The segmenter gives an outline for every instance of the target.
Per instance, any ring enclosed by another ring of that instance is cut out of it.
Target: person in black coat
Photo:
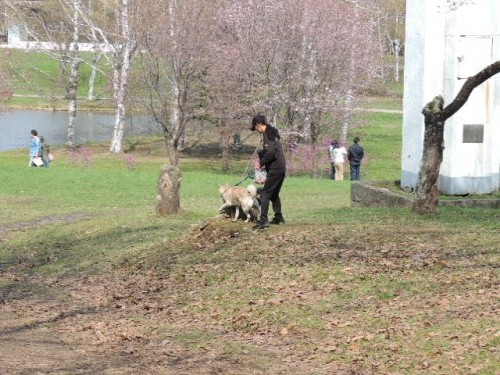
[[[280,191],[285,178],[286,170],[286,162],[278,130],[267,122],[266,117],[262,115],[255,115],[252,120],[251,130],[256,131],[263,135],[263,149],[258,152],[260,167],[265,169],[267,173],[267,178],[260,193],[261,201],[261,211],[259,219],[253,229],[265,229],[271,224],[280,224],[285,222],[282,212],[280,196]],[[274,213],[274,218],[269,222],[268,217],[269,205],[271,201]]]
[[[359,144],[360,138],[356,136],[353,140],[354,143],[349,147],[348,152],[348,159],[350,166],[351,180],[360,180],[360,169],[361,161],[364,156],[364,151],[363,147]]]

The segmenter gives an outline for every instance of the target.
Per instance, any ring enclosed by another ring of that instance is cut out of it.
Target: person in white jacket
[[[335,170],[335,180],[338,181],[342,181],[343,179],[344,169],[345,157],[347,156],[347,152],[344,146],[342,146],[337,142],[335,142],[333,149],[333,162]]]

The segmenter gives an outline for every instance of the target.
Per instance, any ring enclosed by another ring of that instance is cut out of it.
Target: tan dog
[[[219,187],[219,192],[222,198],[223,198],[224,204],[220,207],[219,211],[222,211],[229,207],[234,206],[236,207],[236,212],[233,221],[237,220],[240,212],[239,209],[241,207],[246,217],[245,223],[249,221],[251,217],[249,212],[253,206],[260,212],[260,207],[258,202],[256,198],[257,192],[256,188],[252,183],[245,188],[237,186],[224,185]]]

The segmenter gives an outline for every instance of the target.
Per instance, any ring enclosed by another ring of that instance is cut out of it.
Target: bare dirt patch
[[[71,222],[78,221],[91,218],[93,215],[82,213],[78,213],[76,214],[60,216],[51,216],[43,217],[39,219],[32,221],[18,222],[10,224],[0,224],[0,235],[2,232],[30,230],[31,229],[46,225],[52,225],[60,223],[66,223]]]

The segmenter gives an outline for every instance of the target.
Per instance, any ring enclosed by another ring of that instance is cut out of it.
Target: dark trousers
[[[272,203],[273,209],[275,216],[282,216],[281,203],[279,195],[281,188],[285,178],[285,172],[275,173],[271,172],[267,174],[266,181],[261,191],[261,206],[260,221],[264,222],[268,222],[268,217],[269,205],[271,201]]]
[[[360,164],[350,164],[350,170],[351,180],[360,180]]]

